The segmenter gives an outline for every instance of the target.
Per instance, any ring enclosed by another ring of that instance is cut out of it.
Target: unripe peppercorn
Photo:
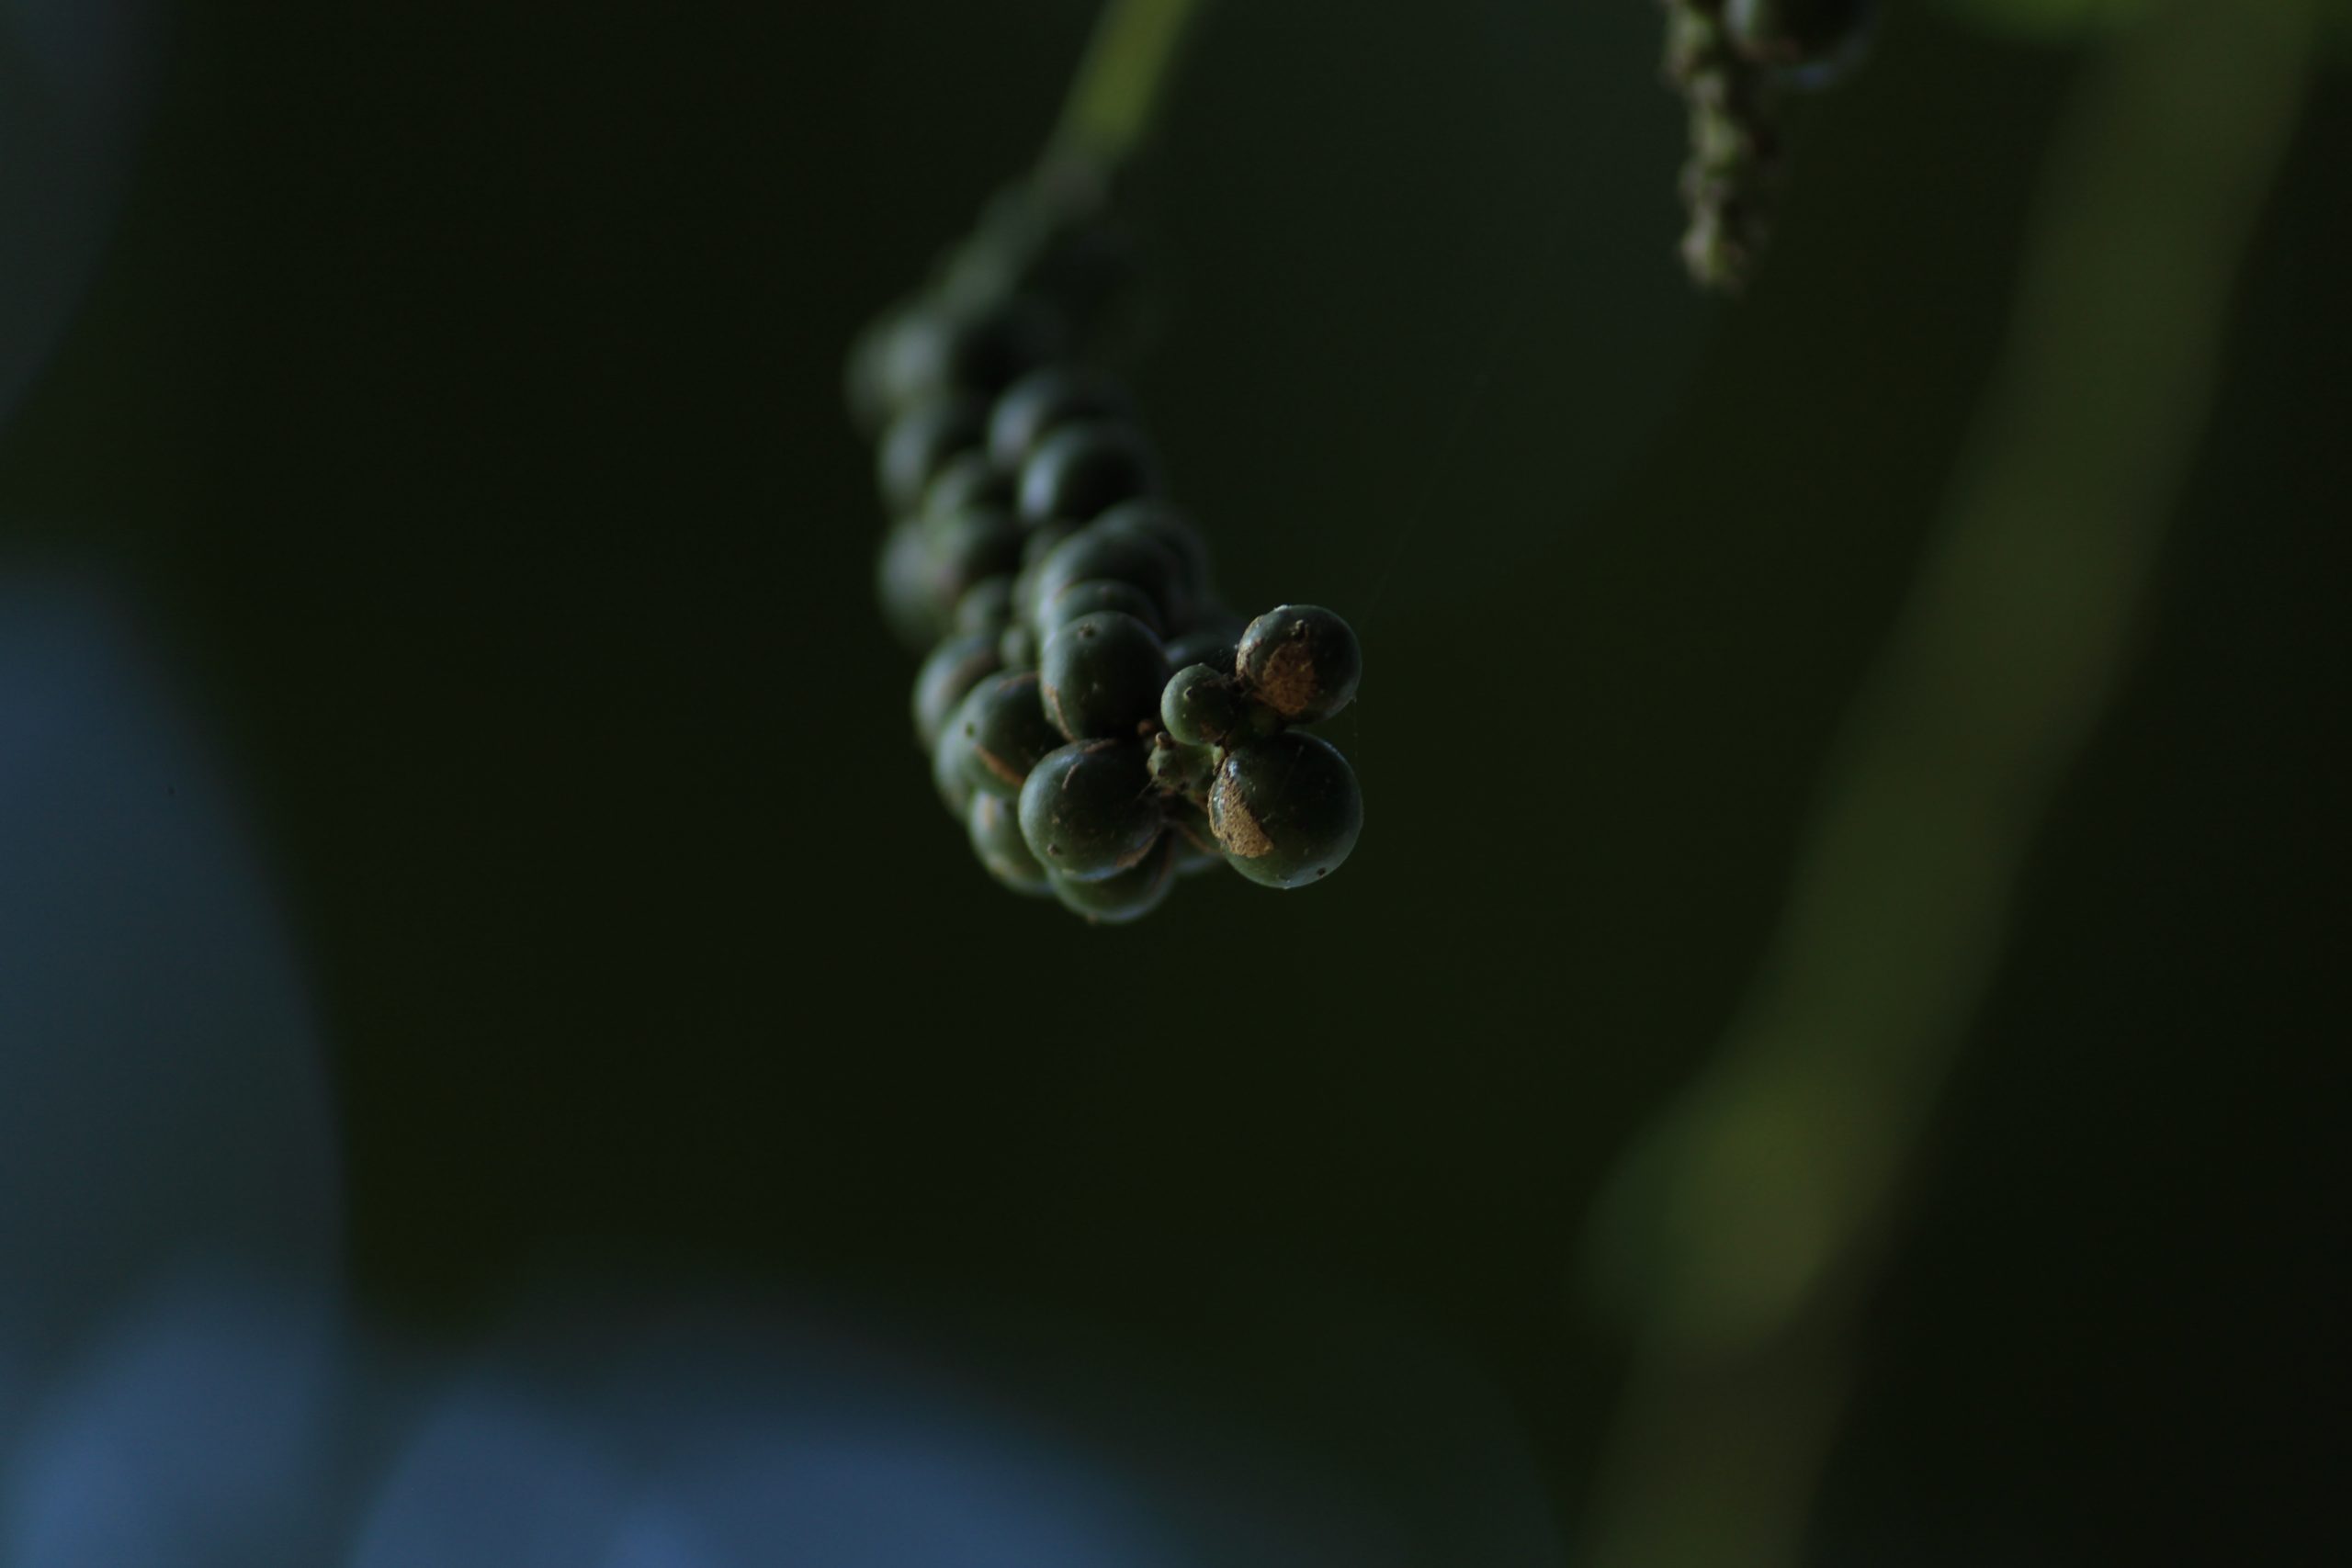
[[[1024,462],[1019,480],[1018,505],[1023,520],[1035,525],[1057,519],[1085,523],[1116,503],[1156,491],[1160,484],[1157,461],[1138,433],[1123,423],[1098,420],[1062,426],[1046,438]]]
[[[969,691],[982,679],[1000,668],[996,637],[983,633],[967,633],[943,640],[924,661],[915,682],[911,702],[916,734],[925,749],[932,747]]]
[[[1181,744],[1196,747],[1219,745],[1241,728],[1249,703],[1233,676],[1204,664],[1191,664],[1176,671],[1163,686],[1159,705],[1160,719],[1168,734]]]
[[[1129,922],[1151,912],[1166,898],[1175,876],[1177,847],[1172,834],[1163,836],[1135,866],[1102,880],[1083,881],[1048,873],[1050,890],[1065,908],[1096,924],[1116,924]]]
[[[957,602],[952,621],[956,632],[985,632],[997,637],[1012,623],[1013,578],[1010,573],[1001,573],[975,581]]]
[[[1332,611],[1311,605],[1283,605],[1254,619],[1244,633],[1237,650],[1237,671],[1247,689],[1289,722],[1312,724],[1337,715],[1355,695],[1362,673],[1362,650],[1351,627]]]
[[[1153,848],[1165,826],[1162,807],[1150,787],[1143,744],[1133,740],[1097,739],[1068,744],[1038,760],[1021,790],[1019,816],[1024,839],[1040,862],[1057,876],[1079,881],[1102,880],[1135,866]]]
[[[1165,671],[1165,651],[1149,626],[1136,617],[1114,611],[1098,611],[1080,617],[1057,628],[1041,648],[1038,665],[1046,712],[1057,729],[1070,739],[1132,738],[1152,728]]]
[[[1030,851],[1020,830],[1016,805],[1012,801],[990,794],[977,794],[971,800],[967,813],[967,831],[977,857],[997,881],[1024,895],[1042,896],[1051,891],[1047,872]]]
[[[1115,525],[1106,518],[1079,528],[1063,537],[1037,563],[1032,591],[1032,613],[1052,603],[1064,590],[1078,582],[1104,580],[1126,582],[1148,594],[1156,607],[1159,626],[1188,624],[1191,598],[1182,560],[1160,542],[1141,531]]]
[[[1210,564],[1206,542],[1187,515],[1171,504],[1156,497],[1145,496],[1119,503],[1103,511],[1095,522],[1105,528],[1127,529],[1153,539],[1179,561],[1185,597],[1196,606],[1210,593]]]
[[[1067,344],[1069,328],[1060,311],[1027,297],[953,299],[932,296],[912,300],[890,312],[862,339],[854,354],[850,387],[854,414],[867,430],[880,427],[921,402],[950,393],[990,399],[1028,370],[1058,355]]]
[[[1035,671],[1006,671],[982,679],[965,698],[947,728],[958,737],[965,752],[964,773],[977,790],[1008,798],[1017,795],[1035,761],[1063,742],[1046,716],[1040,697],[1038,678]]]
[[[1338,751],[1317,737],[1291,729],[1227,753],[1211,787],[1208,801],[1211,827],[1230,864],[1250,880],[1286,889],[1319,880],[1344,862],[1357,840],[1363,818],[1361,795],[1351,769]]]
[[[1049,366],[1030,373],[1006,389],[990,414],[986,450],[995,463],[1016,471],[1047,436],[1067,424],[1097,420],[1131,421],[1134,412],[1132,402],[1118,383],[1103,374],[1079,367]]]
[[[1148,594],[1133,584],[1110,579],[1093,579],[1069,584],[1058,592],[1051,602],[1039,604],[1034,626],[1042,637],[1049,638],[1058,628],[1081,616],[1102,611],[1116,611],[1140,621],[1158,635],[1161,630],[1160,612]]]
[[[954,512],[976,505],[1010,513],[1016,499],[1015,475],[995,464],[984,452],[975,447],[956,453],[938,468],[922,495],[917,510],[925,514]]]
[[[947,394],[911,406],[891,422],[876,452],[876,476],[885,508],[893,516],[913,513],[935,476],[957,455],[976,447],[985,435],[988,406],[980,398],[962,394]]]

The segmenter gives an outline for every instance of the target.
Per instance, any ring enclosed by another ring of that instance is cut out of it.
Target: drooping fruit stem
[[[1587,1568],[1783,1568],[1804,1560],[1810,1506],[1852,1382],[1855,1329],[1942,1088],[1996,973],[2034,831],[2122,671],[2164,537],[2214,400],[2236,281],[2312,73],[2318,0],[2178,0],[2152,9],[2088,74],[2051,155],[2006,343],[1916,583],[1825,773],[1778,928],[1747,998],[1710,1060],[1634,1144],[1603,1201],[1585,1263],[1594,1294],[1634,1321],[1633,1360],[1587,1516]]]
[[[1132,155],[1149,134],[1191,27],[1205,6],[1205,0],[1107,0],[1070,89],[1046,153],[1047,164],[1108,172]]]

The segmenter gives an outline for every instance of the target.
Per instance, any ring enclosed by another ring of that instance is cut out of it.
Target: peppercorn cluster
[[[876,440],[876,479],[888,525],[878,555],[877,592],[889,626],[922,660],[912,689],[912,718],[938,793],[989,874],[1020,893],[1050,897],[1093,922],[1133,920],[1159,905],[1179,875],[1223,865],[1275,888],[1317,882],[1347,858],[1361,830],[1362,797],[1351,768],[1334,747],[1300,728],[1336,715],[1355,694],[1363,664],[1357,638],[1340,615],[1316,606],[1285,604],[1245,623],[1216,593],[1202,533],[1167,498],[1163,468],[1125,387],[1091,361],[1091,342],[1128,273],[1131,251],[1111,221],[1099,183],[1058,170],[1001,193],[920,290],[882,314],[852,348],[847,386],[853,416]]]
[[[1745,284],[1766,241],[1771,195],[1780,170],[1779,87],[1824,85],[1858,58],[1874,11],[1873,0],[1663,0],[1668,15],[1664,73],[1683,96],[1689,111],[1689,151],[1680,179],[1689,220],[1680,247],[1686,269],[1703,287],[1736,291]]]

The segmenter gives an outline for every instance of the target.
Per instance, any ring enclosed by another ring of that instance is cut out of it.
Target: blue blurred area
[[[0,1561],[12,1568],[256,1568],[337,1562],[357,1568],[655,1568],[804,1563],[830,1568],[1384,1568],[1430,1560],[1528,1567],[1555,1561],[1534,1472],[1493,1393],[1431,1344],[1366,1327],[1360,1305],[1334,1303],[1279,1337],[1308,1344],[1290,1393],[1317,1414],[1304,1423],[1245,1383],[1216,1384],[1137,1351],[1114,1354],[1035,1317],[976,1327],[967,1303],[748,1303],[673,1283],[616,1298],[571,1288],[519,1308],[488,1342],[405,1354],[354,1319],[342,1290],[340,1168],[318,1027],[269,880],[193,722],[159,678],[125,599],[94,578],[23,570],[0,579]]]
[[[629,1496],[624,1472],[571,1423],[541,1411],[518,1391],[487,1382],[454,1388],[415,1429],[383,1481],[355,1537],[347,1560],[352,1568],[401,1568],[428,1563],[443,1568],[562,1568],[598,1562],[616,1535]]]
[[[119,209],[152,91],[161,9],[154,0],[9,0],[0,6],[0,421],[8,417],[54,348],[91,277]]]
[[[198,1566],[302,1562],[333,1366],[340,1221],[338,1158],[314,1027],[287,937],[205,750],[154,675],[119,598],[85,578],[0,576],[0,1561],[19,1568],[140,1562]]]
[[[107,1308],[186,1262],[236,1262],[328,1279],[340,1244],[339,1163],[316,1032],[292,952],[257,861],[195,735],[163,690],[119,601],[92,581],[59,576],[0,577],[0,1341],[44,1352],[67,1346]]]
[[[16,1568],[63,1568],[136,1563],[163,1568],[289,1568],[321,1560],[339,1358],[334,1309],[319,1290],[247,1275],[198,1272],[134,1304],[54,1382],[17,1448],[0,1515],[0,1560]]]
[[[256,1568],[337,1562],[351,1568],[752,1568],[775,1562],[824,1568],[1394,1568],[1440,1561],[1464,1568],[1541,1568],[1558,1562],[1532,1466],[1488,1391],[1430,1344],[1360,1336],[1344,1380],[1359,1402],[1327,1413],[1378,1425],[1377,1409],[1410,1430],[1417,1460],[1451,1455],[1464,1483],[1444,1497],[1381,1470],[1347,1440],[1305,1439],[1244,1391],[1037,1330],[982,1344],[943,1314],[881,1308],[718,1307],[709,1286],[663,1288],[664,1306],[526,1307],[500,1334],[463,1353],[403,1351],[387,1336],[351,1333],[329,1293],[281,1274],[198,1269],[130,1303],[51,1377],[0,1472],[0,1560],[14,1568]]]

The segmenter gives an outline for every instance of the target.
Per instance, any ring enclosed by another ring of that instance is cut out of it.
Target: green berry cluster
[[[1091,922],[1130,921],[1159,906],[1180,874],[1223,864],[1275,888],[1319,881],[1347,858],[1362,827],[1362,797],[1351,768],[1329,743],[1299,728],[1333,716],[1355,695],[1363,660],[1354,632],[1330,610],[1286,604],[1244,624],[1216,594],[1203,536],[1165,497],[1165,474],[1125,389],[1085,358],[1089,330],[1122,279],[1127,253],[1110,223],[1099,185],[1060,170],[1001,195],[919,294],[887,311],[853,347],[847,384],[852,414],[876,440],[876,481],[890,524],[878,557],[877,589],[888,624],[923,660],[912,690],[912,718],[940,795],[989,874],[1020,893],[1051,897]]]
[[[1781,163],[1777,89],[1783,85],[1814,86],[1829,82],[1858,55],[1871,18],[1874,0],[1664,0],[1668,16],[1664,73],[1685,99],[1689,114],[1689,152],[1680,180],[1689,222],[1680,246],[1686,268],[1702,286],[1731,291],[1743,288],[1765,243],[1770,197]]]

